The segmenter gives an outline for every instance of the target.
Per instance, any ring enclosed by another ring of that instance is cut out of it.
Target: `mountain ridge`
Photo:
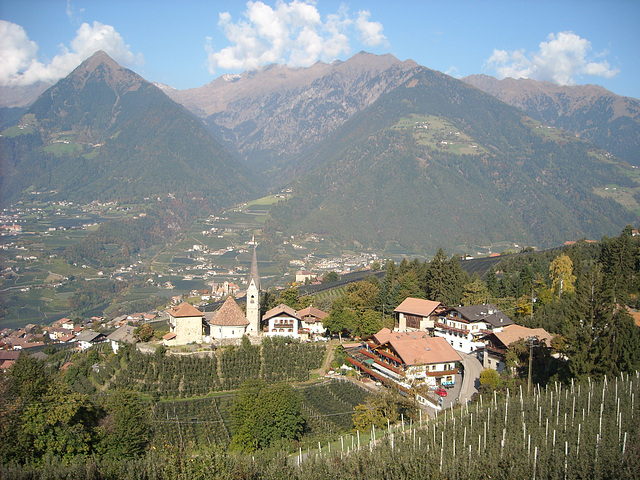
[[[157,195],[159,183],[166,192],[202,198],[213,206],[236,203],[246,193],[256,194],[247,173],[236,159],[211,137],[198,119],[181,105],[175,103],[160,90],[133,72],[120,66],[103,52],[98,52],[38,97],[21,121],[27,128],[17,129],[1,138],[3,202],[27,188],[41,189],[53,183],[71,199],[90,199],[139,198]]]
[[[542,82],[529,79],[520,79],[506,78],[501,80],[485,75],[471,75],[460,79],[494,96],[503,101],[524,111],[531,117],[572,132],[594,143],[636,166],[640,166],[640,100],[630,97],[619,96],[598,85],[561,86],[550,82]]]

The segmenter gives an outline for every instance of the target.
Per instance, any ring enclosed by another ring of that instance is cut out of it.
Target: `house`
[[[313,335],[320,335],[324,334],[326,329],[323,326],[322,322],[329,314],[312,306],[309,306],[297,312],[297,313],[301,320],[301,329]]]
[[[227,297],[222,306],[214,312],[209,312],[205,313],[205,319],[209,326],[209,334],[211,338],[217,340],[241,338],[246,332],[249,322],[245,314],[233,297]]]
[[[107,338],[101,333],[90,330],[84,330],[77,335],[75,339],[78,344],[79,348],[83,351],[95,345],[96,344],[104,342]]]
[[[479,359],[485,368],[491,368],[501,373],[504,369],[506,365],[506,355],[509,348],[512,344],[520,340],[534,340],[537,345],[544,345],[550,348],[553,336],[542,328],[537,328],[533,329],[518,325],[513,324],[505,327],[499,331],[490,332],[483,337],[484,347],[478,351]]]
[[[435,324],[434,335],[445,338],[456,350],[468,353],[484,347],[482,337],[491,332],[498,332],[508,325],[512,325],[513,321],[494,305],[490,304],[459,307],[452,307],[443,311]]]
[[[52,323],[52,326],[56,328],[60,328],[69,330],[73,330],[74,326],[74,322],[71,319],[64,317]]]
[[[292,308],[283,304],[281,304],[265,313],[261,321],[266,324],[266,335],[271,336],[289,336],[298,339],[300,327],[301,319],[298,313]]]
[[[425,331],[433,330],[434,326],[440,314],[445,308],[441,302],[408,297],[394,310],[398,332]]]
[[[114,353],[117,353],[121,344],[126,343],[134,343],[137,341],[134,335],[135,327],[127,325],[124,325],[119,328],[107,336],[107,340],[111,342],[112,349]]]
[[[170,332],[163,337],[165,345],[185,345],[191,343],[202,343],[205,336],[208,336],[207,325],[204,319],[204,314],[194,306],[184,302],[175,308],[168,311],[169,317]],[[170,339],[164,338],[170,336]]]
[[[458,363],[462,360],[460,356],[445,339],[438,337],[432,337],[426,332],[395,332],[385,327],[358,348],[346,349],[349,362],[361,371],[383,382],[395,384],[403,391],[407,393],[411,387],[425,386],[429,388],[435,388],[439,386],[453,386],[455,382],[455,375],[459,372]]]
[[[18,351],[0,350],[0,371],[6,372],[15,362],[20,354],[20,352]]]
[[[296,273],[295,282],[301,284],[303,284],[308,281],[310,282],[316,279],[317,275],[309,271],[303,270],[297,270]]]

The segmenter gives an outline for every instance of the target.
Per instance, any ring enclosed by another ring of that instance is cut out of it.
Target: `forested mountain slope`
[[[300,180],[293,183],[294,197],[274,209],[274,229],[310,231],[336,236],[345,241],[383,247],[393,241],[408,249],[467,248],[507,239],[527,245],[550,246],[581,237],[596,238],[617,232],[628,223],[637,222],[638,217],[614,201],[595,194],[608,185],[616,185],[633,191],[638,186],[630,177],[630,172],[590,144],[556,130],[550,130],[493,97],[441,73],[422,68],[402,85],[383,95],[373,104],[347,123],[314,154],[296,165]]]
[[[235,159],[214,140],[196,117],[170,99],[160,90],[129,70],[122,68],[103,52],[97,52],[69,75],[43,93],[16,125],[5,130],[0,140],[2,202],[13,201],[24,190],[57,190],[62,199],[84,202],[95,200],[131,200],[171,193],[182,198],[200,198],[208,206],[229,205],[254,193],[244,170]]]

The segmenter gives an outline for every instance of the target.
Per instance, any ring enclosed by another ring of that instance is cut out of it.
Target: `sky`
[[[200,87],[227,73],[239,73],[275,63],[298,67],[307,67],[318,61],[345,60],[362,50],[376,54],[391,54],[401,60],[411,59],[419,64],[459,78],[471,74],[485,74],[500,78],[509,77],[551,81],[563,85],[598,84],[620,95],[640,98],[640,0],[536,0],[465,0],[344,0],[255,0],[0,0],[0,86],[27,85],[40,81],[54,81],[65,76],[97,50],[103,50],[121,65],[131,69],[149,81],[162,83],[181,89]]]

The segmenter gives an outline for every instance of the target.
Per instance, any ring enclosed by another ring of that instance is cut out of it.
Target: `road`
[[[462,359],[462,363],[464,367],[464,372],[462,386],[458,398],[458,404],[465,404],[470,401],[473,394],[478,392],[479,380],[483,367],[475,353],[468,354],[460,352],[459,353]]]

